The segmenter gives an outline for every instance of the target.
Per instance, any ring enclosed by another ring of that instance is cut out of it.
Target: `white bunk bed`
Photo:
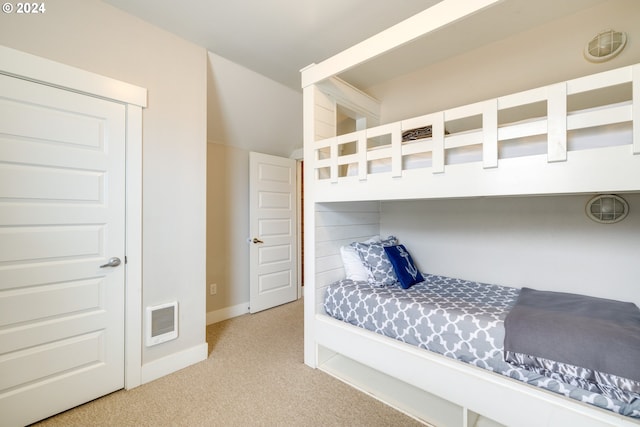
[[[639,88],[640,65],[634,65],[472,104],[361,130],[351,133],[315,141],[307,147],[305,154],[307,167],[313,170],[315,202],[362,200],[489,196],[493,195],[550,194],[619,191],[637,191],[640,160],[640,129],[631,125],[638,114],[638,95]],[[502,113],[519,108],[525,115],[541,104],[547,105],[543,115],[507,123],[499,123]],[[604,92],[590,101],[599,105],[571,111],[568,107],[569,97],[600,90]],[[609,103],[605,89],[628,86],[627,101]],[[403,142],[403,132],[431,127],[431,136]],[[450,125],[463,127],[464,131],[450,132]],[[475,121],[481,126],[467,129]]]
[[[326,286],[343,278],[341,269],[323,268],[322,263],[349,241],[338,235],[327,236],[332,224],[353,225],[362,238],[380,233],[375,224],[379,201],[525,195],[543,195],[640,191],[640,65],[633,65],[427,115],[367,128],[361,122],[377,123],[376,101],[334,76],[344,70],[417,36],[411,31],[399,32],[395,26],[375,40],[383,46],[377,51],[367,44],[362,51],[349,52],[303,70],[305,151],[305,250],[307,261],[305,271],[305,364],[325,371],[424,422],[440,426],[516,425],[521,426],[640,426],[640,419],[626,417],[558,395],[333,319],[322,308]],[[363,112],[356,132],[332,137],[336,125],[326,113],[335,114],[336,103]],[[430,135],[417,140],[403,140],[403,132],[430,127]],[[572,101],[582,93],[597,94],[598,101],[575,106]],[[637,292],[629,288],[624,296],[638,304]],[[459,16],[447,14],[448,23],[473,10],[458,10]],[[434,28],[417,19],[424,33]],[[489,0],[468,8],[480,8],[493,2]],[[515,121],[508,115],[517,111]]]

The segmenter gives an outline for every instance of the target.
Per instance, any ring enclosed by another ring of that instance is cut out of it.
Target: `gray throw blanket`
[[[505,319],[505,335],[504,348],[505,352],[514,352],[582,367],[630,379],[636,381],[640,381],[640,311],[636,304],[573,294],[556,292],[540,291],[528,288],[522,288],[518,300]]]

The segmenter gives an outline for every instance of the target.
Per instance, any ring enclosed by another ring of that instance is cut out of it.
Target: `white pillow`
[[[340,251],[345,271],[346,278],[355,281],[368,281],[368,272],[356,250],[353,246],[349,245],[340,247]],[[381,241],[380,236],[376,235],[361,243],[376,243]]]

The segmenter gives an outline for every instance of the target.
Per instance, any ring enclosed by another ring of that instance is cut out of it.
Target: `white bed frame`
[[[468,105],[314,141],[305,147],[305,163],[314,182],[314,198],[315,202],[338,201],[497,196],[618,191],[637,191],[639,187],[640,155],[640,126],[632,126],[640,115],[640,64],[638,64]],[[628,123],[628,138],[621,145],[569,151],[568,136],[572,130]],[[612,88],[626,83],[632,85],[633,100],[572,112],[567,111],[568,97],[600,89]],[[546,141],[546,153],[498,159],[499,142],[542,135]],[[330,82],[320,84],[313,95],[315,109],[324,112],[323,101],[336,102],[358,96],[356,89],[333,78]],[[547,103],[547,112],[544,116],[499,126],[498,117],[501,111],[516,107],[525,109],[541,102]],[[477,147],[482,161],[445,165],[445,152],[451,149]],[[446,123],[481,117],[482,127],[468,131],[445,135]],[[432,161],[429,167],[403,169],[403,157],[430,152]],[[402,143],[402,132],[424,126],[432,126],[433,137]],[[390,172],[371,173],[368,162],[389,159]],[[340,166],[357,165],[358,176],[339,176]],[[389,143],[382,147],[368,148],[368,140],[387,136]],[[341,148],[350,144],[356,153],[343,155]],[[317,118],[315,126],[322,129],[322,120]],[[333,87],[329,96],[321,92]]]
[[[426,423],[441,426],[639,426],[640,422],[429,352],[330,318],[322,311],[322,298],[327,284],[344,277],[339,255],[340,245],[379,233],[379,200],[385,200],[640,191],[640,65],[634,65],[478,103],[366,129],[365,124],[378,124],[379,107],[378,102],[334,76],[340,72],[434,29],[434,13],[443,25],[491,4],[494,0],[472,2],[443,2],[438,10],[420,14],[332,58],[303,70],[305,170],[305,249],[307,260],[305,264],[305,364],[321,369]],[[575,151],[568,150],[567,132],[596,125],[609,125],[630,122],[630,137],[626,144]],[[631,101],[571,115],[567,115],[567,96],[623,84],[632,86]],[[543,134],[547,141],[546,153],[503,159],[498,156],[498,141],[515,137]],[[511,126],[498,127],[498,114],[502,110],[541,102],[548,103],[545,117]],[[450,165],[445,163],[445,149],[481,144],[482,161]],[[336,105],[358,113],[357,132],[336,137]],[[444,135],[449,121],[479,115],[483,118],[481,128],[462,134]],[[431,151],[431,167],[403,170],[402,156]],[[432,125],[433,137],[408,144],[402,144],[402,131]],[[368,162],[382,157],[390,158],[390,172],[367,174]],[[390,145],[374,150],[367,150],[367,139],[387,134]],[[358,165],[358,176],[340,176],[340,167],[354,163]],[[347,142],[358,148],[354,154],[341,155],[341,146]]]

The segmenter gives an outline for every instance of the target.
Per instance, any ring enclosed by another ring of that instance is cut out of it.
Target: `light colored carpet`
[[[422,424],[318,370],[311,369],[303,363],[303,304],[301,300],[252,315],[245,315],[209,326],[207,332],[210,354],[209,359],[170,375],[128,391],[119,391],[38,423],[40,427],[67,426],[372,426],[417,426]]]

